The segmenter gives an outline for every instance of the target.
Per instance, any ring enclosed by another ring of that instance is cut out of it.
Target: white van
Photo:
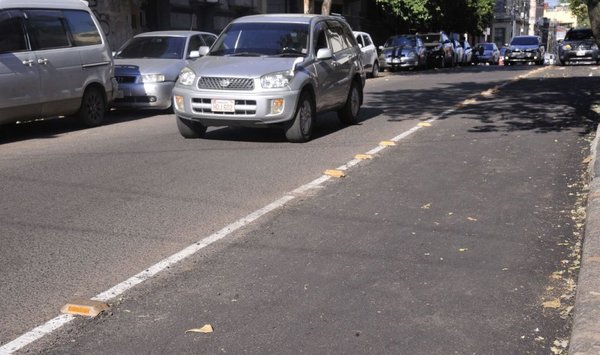
[[[40,118],[72,115],[76,115],[84,126],[95,126],[100,125],[117,89],[117,83],[114,77],[114,66],[110,48],[98,22],[90,10],[85,0],[0,0],[0,124],[12,123]]]

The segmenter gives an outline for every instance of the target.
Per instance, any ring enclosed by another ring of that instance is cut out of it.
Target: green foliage
[[[406,27],[424,30],[445,30],[451,32],[481,34],[485,28],[490,26],[493,16],[493,11],[495,0],[376,0],[377,4],[381,6],[384,10],[392,15],[396,16],[402,21],[406,23]]]
[[[586,27],[590,26],[590,24],[587,4],[585,0],[569,0],[569,7],[572,12],[576,17],[580,27]]]

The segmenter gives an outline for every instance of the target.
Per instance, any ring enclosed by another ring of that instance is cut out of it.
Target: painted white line
[[[189,257],[204,248],[226,237],[237,230],[251,223],[265,215],[283,206],[293,199],[309,190],[321,187],[323,183],[331,179],[331,177],[324,175],[308,183],[299,187],[275,201],[260,209],[253,212],[237,221],[230,224],[213,234],[183,249],[113,287],[93,297],[92,300],[106,302],[121,295],[137,285],[151,278],[157,274]],[[0,355],[6,355],[18,351],[76,319],[73,315],[60,315],[35,328],[0,347]],[[395,143],[406,138],[423,127],[415,126],[391,139]],[[340,170],[346,170],[360,163],[360,159],[353,159],[336,169]],[[423,121],[430,123],[456,111],[456,108],[450,108],[436,117]],[[371,155],[377,154],[388,146],[378,146],[365,153]]]
[[[73,315],[64,314],[56,317],[24,334],[12,341],[0,347],[0,355],[10,354],[21,349],[35,341],[51,333],[75,319]]]

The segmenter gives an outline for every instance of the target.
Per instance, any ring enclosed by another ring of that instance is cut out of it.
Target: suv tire
[[[361,92],[359,86],[355,81],[353,81],[346,101],[342,109],[338,111],[338,117],[343,124],[349,125],[353,125],[358,123],[358,117],[360,109],[361,103]]]
[[[199,122],[182,118],[176,115],[177,127],[182,137],[187,138],[199,138],[203,137],[206,132],[207,127]]]
[[[285,134],[288,141],[295,143],[302,143],[310,140],[315,120],[316,110],[314,101],[308,92],[304,91],[300,96],[300,97],[294,118],[285,128]]]
[[[105,98],[101,91],[95,87],[89,87],[85,91],[81,101],[81,105],[76,117],[79,119],[80,123],[87,127],[95,127],[100,125],[104,122],[104,118],[107,107]]]

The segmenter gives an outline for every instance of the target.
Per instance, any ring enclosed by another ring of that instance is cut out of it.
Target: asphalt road
[[[33,345],[34,351],[103,353],[168,352],[246,352],[489,353],[486,349],[507,353],[548,351],[554,341],[568,339],[569,317],[541,304],[569,293],[555,272],[566,277],[578,230],[573,213],[583,195],[584,159],[595,117],[587,115],[595,92],[585,84],[587,76],[596,74],[595,67],[546,68],[454,112],[439,116],[465,99],[537,69],[525,66],[510,67],[479,67],[397,74],[368,81],[361,125],[343,128],[333,114],[321,115],[316,139],[306,144],[288,144],[278,130],[212,129],[203,140],[183,140],[178,134],[171,114],[120,112],[112,115],[110,125],[81,131],[64,121],[39,122],[0,130],[1,225],[0,272],[0,345],[56,316],[61,306],[75,297],[90,298],[321,175],[324,170],[333,168],[428,119],[439,119],[351,173],[343,182],[326,184],[316,196],[307,195],[192,257],[180,266],[130,291],[114,304],[112,315],[90,322],[79,320]],[[217,330],[211,338],[183,332],[202,323],[213,323]],[[577,83],[578,90],[565,90],[564,83]]]

